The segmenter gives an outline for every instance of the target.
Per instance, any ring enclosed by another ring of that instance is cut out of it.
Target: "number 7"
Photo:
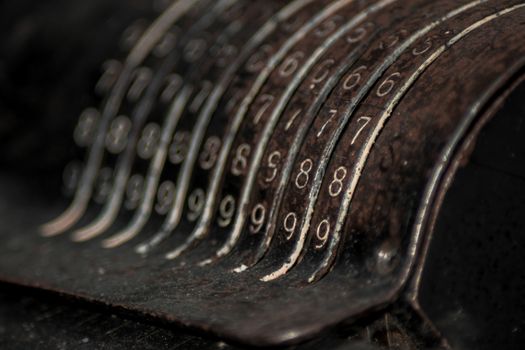
[[[359,117],[357,121],[358,125],[361,121],[365,121],[364,122],[358,130],[355,135],[351,141],[351,145],[353,145],[361,133],[371,120],[371,117],[365,116],[361,116],[363,117]]]

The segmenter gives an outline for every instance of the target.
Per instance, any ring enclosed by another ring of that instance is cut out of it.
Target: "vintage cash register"
[[[522,349],[525,342],[525,56],[525,2],[516,0],[175,0],[5,1],[0,3],[0,343],[1,349],[239,349],[253,346],[304,349]]]

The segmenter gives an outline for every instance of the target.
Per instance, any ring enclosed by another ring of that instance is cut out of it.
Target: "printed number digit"
[[[341,166],[334,173],[332,183],[331,181],[329,188],[329,192],[330,196],[334,197],[338,196],[341,192],[343,187],[343,185],[342,181],[346,178],[347,174],[347,170],[345,167]]]
[[[170,161],[174,164],[179,164],[183,162],[186,156],[188,149],[188,145],[190,136],[189,132],[177,131],[174,136],[172,143],[169,149],[169,157]]]
[[[94,201],[99,204],[103,204],[107,198],[110,193],[111,189],[112,170],[109,168],[102,168],[99,173],[97,181],[97,184],[94,196]]]
[[[301,163],[300,167],[300,171],[296,177],[295,182],[297,188],[302,189],[306,187],[309,181],[309,175],[313,167],[313,163],[311,159],[307,158]]]
[[[155,206],[155,210],[159,215],[163,215],[167,214],[169,210],[173,203],[175,196],[175,185],[170,181],[164,181],[159,187],[157,193],[157,202]]]
[[[144,91],[149,84],[152,78],[153,74],[151,69],[147,67],[140,67],[134,72],[133,79],[129,88],[127,96],[130,102],[136,102],[142,95]]]
[[[211,91],[213,87],[212,83],[208,81],[204,81],[202,84],[201,90],[199,92],[194,98],[191,103],[188,109],[191,113],[195,113],[199,111],[199,110]]]
[[[246,70],[251,73],[255,73],[259,71],[265,66],[265,62],[266,58],[270,55],[272,51],[272,47],[268,44],[264,45],[255,53],[249,58],[246,64]]]
[[[160,96],[160,101],[163,103],[169,103],[174,99],[175,95],[179,90],[182,84],[182,78],[177,74],[171,74],[166,77],[165,86]]]
[[[207,140],[204,146],[203,152],[201,154],[199,159],[199,163],[202,169],[207,170],[211,169],[214,165],[217,159],[218,154],[221,146],[221,140],[215,136],[210,136]]]
[[[221,202],[219,206],[219,214],[218,223],[220,227],[226,227],[231,223],[233,216],[235,212],[235,200],[233,196],[231,195],[227,195]]]
[[[319,241],[319,243],[315,245],[315,248],[318,249],[322,248],[326,243],[329,236],[330,228],[330,223],[326,219],[322,221],[321,221],[317,228],[316,233],[316,237]]]
[[[431,49],[433,45],[432,40],[429,38],[428,38],[424,41],[424,45],[423,45],[420,47],[416,47],[412,50],[412,54],[415,56],[417,56],[421,55],[425,53]]]
[[[330,18],[329,18],[325,21],[317,28],[315,29],[314,34],[318,37],[323,37],[334,31],[337,27],[339,22],[342,22],[343,18],[343,17],[339,15],[336,15]]]
[[[388,76],[381,84],[378,88],[376,93],[378,97],[383,97],[387,95],[392,91],[395,86],[396,83],[394,79],[399,77],[402,75],[398,72],[395,72]]]
[[[355,88],[360,82],[362,78],[361,72],[367,69],[367,67],[365,66],[361,66],[357,68],[356,68],[351,74],[347,76],[343,83],[343,89],[346,90],[351,90]]]
[[[71,162],[64,168],[63,177],[63,188],[64,194],[68,196],[73,194],[77,187],[79,182],[82,170],[82,166],[80,162]]]
[[[346,37],[346,41],[350,44],[356,43],[360,41],[365,37],[368,32],[369,31],[365,28],[367,27],[371,28],[374,27],[374,23],[369,22],[364,25],[355,29],[352,34],[350,34]]]
[[[204,206],[205,194],[202,189],[198,188],[193,191],[188,198],[188,205],[189,211],[187,215],[188,220],[192,222],[196,220],[199,216]]]
[[[140,174],[136,174],[131,176],[128,182],[126,190],[126,197],[125,206],[128,210],[132,210],[137,208],[141,198],[142,198],[143,184],[143,178]]]
[[[175,33],[171,32],[166,32],[163,36],[162,38],[155,47],[153,51],[154,55],[158,58],[162,58],[164,57],[175,48],[177,36]]]
[[[139,156],[143,159],[150,159],[155,153],[157,149],[159,141],[161,131],[159,125],[154,123],[150,123],[145,127],[139,140],[137,144],[137,152]]]
[[[270,106],[274,99],[273,95],[263,94],[260,99],[262,103],[262,104],[255,116],[253,120],[254,124],[257,125],[262,117],[266,111]]]
[[[260,232],[265,220],[266,210],[264,206],[265,205],[258,203],[253,209],[251,213],[251,224],[249,227],[250,232],[254,234]]]
[[[100,116],[99,112],[94,108],[86,108],[81,114],[79,118],[78,123],[74,131],[74,139],[76,144],[80,147],[87,147],[92,143],[96,133],[98,121]]]
[[[106,136],[106,140],[105,141],[108,151],[114,154],[117,154],[123,151],[127,144],[128,139],[128,135],[130,131],[131,127],[131,121],[125,116],[117,116],[112,122],[109,130]]]
[[[335,109],[331,109],[329,112],[330,116],[326,122],[323,125],[320,130],[317,134],[317,138],[319,138],[322,134],[324,131],[326,127],[333,119],[337,113],[337,110]]]
[[[300,60],[304,57],[304,53],[300,51],[297,51],[292,54],[286,59],[284,61],[280,67],[279,70],[279,74],[283,77],[288,77],[290,76],[296,71],[300,64]]]
[[[100,95],[108,93],[115,83],[122,69],[122,65],[119,61],[115,60],[109,60],[104,62],[102,66],[103,72],[100,78],[95,86],[95,92]]]
[[[357,123],[361,125],[358,130],[354,136],[351,141],[351,145],[353,145],[354,144],[361,133],[366,127],[371,120],[371,117],[366,116],[362,116],[357,119]]]
[[[206,41],[204,39],[196,38],[195,38],[190,40],[183,50],[183,55],[185,59],[188,63],[192,63],[198,60],[204,53],[206,51],[207,45]]]
[[[248,156],[250,155],[251,149],[250,145],[246,144],[241,144],[237,149],[232,164],[231,171],[233,175],[238,176],[242,175],[247,167],[248,161]]]
[[[293,212],[289,212],[291,213],[288,213],[284,220],[283,225],[284,229],[286,232],[285,236],[287,240],[290,240],[293,236],[297,223],[297,215]]]
[[[274,151],[269,155],[268,160],[268,164],[267,166],[269,170],[270,168],[270,175],[263,180],[267,183],[271,182],[276,178],[278,170],[277,169],[279,164],[281,160],[281,153],[278,151]]]
[[[293,124],[295,120],[299,115],[302,111],[302,109],[297,109],[293,114],[288,121],[285,126],[285,131],[288,131]]]
[[[318,84],[322,82],[329,76],[331,66],[336,62],[332,59],[327,59],[319,66],[314,75],[312,78],[311,82],[310,89],[312,89]]]

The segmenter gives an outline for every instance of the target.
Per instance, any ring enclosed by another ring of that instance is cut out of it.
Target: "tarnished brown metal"
[[[4,243],[0,251],[0,279],[43,288],[146,314],[253,345],[273,345],[299,342],[340,323],[354,321],[368,313],[387,308],[411,326],[412,343],[443,347],[451,346],[419,302],[420,281],[436,217],[448,188],[441,186],[465,137],[475,138],[481,128],[468,131],[504,90],[513,91],[525,60],[525,3],[515,0],[432,1],[418,0],[311,0],[250,2],[244,0],[196,1],[177,0],[136,36],[133,25],[124,30],[124,39],[135,38],[134,45],[104,64],[105,70],[90,98],[74,131],[74,161],[66,165],[66,185],[74,203],[64,213],[45,196],[31,196],[32,220],[22,220],[27,212],[26,198],[7,180],[2,183],[7,200],[20,201],[19,207],[1,216]],[[82,171],[71,175],[72,166],[83,162]],[[42,146],[52,145],[54,140],[42,139]]]

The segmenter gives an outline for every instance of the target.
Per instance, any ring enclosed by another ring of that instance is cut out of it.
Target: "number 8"
[[[341,192],[343,187],[343,185],[342,181],[346,178],[347,174],[347,170],[345,167],[341,166],[334,172],[333,179],[329,187],[329,192],[330,196],[334,197],[338,196]]]
[[[313,167],[313,163],[311,159],[308,158],[302,162],[300,167],[300,171],[296,178],[295,185],[296,183],[297,188],[302,189],[308,184],[309,180],[309,174]]]

